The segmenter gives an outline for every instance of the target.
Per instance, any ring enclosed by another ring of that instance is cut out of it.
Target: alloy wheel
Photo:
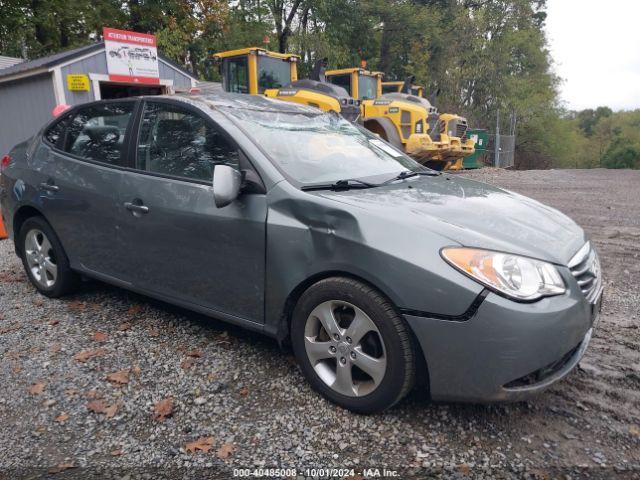
[[[55,285],[58,274],[58,268],[54,252],[51,243],[45,234],[40,229],[32,229],[27,234],[25,238],[24,252],[29,269],[34,279],[40,287],[47,289]]]
[[[324,383],[337,392],[345,396],[358,397],[367,395],[374,391],[383,380],[387,367],[387,357],[383,339],[376,325],[365,312],[348,302],[335,300],[322,303],[315,308],[308,317],[305,325],[304,342],[307,356],[314,370]]]

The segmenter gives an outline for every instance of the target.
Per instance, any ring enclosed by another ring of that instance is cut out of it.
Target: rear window
[[[66,124],[67,117],[63,118],[63,119],[58,121],[54,124],[45,132],[44,136],[45,140],[54,146],[58,147],[58,142],[60,142],[63,135]]]
[[[65,137],[60,149],[81,158],[111,164],[120,164],[124,143],[125,133],[134,108],[134,102],[108,103],[89,106],[81,109],[66,122]]]

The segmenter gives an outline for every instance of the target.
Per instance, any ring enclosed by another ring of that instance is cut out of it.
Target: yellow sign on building
[[[84,74],[67,74],[67,86],[69,91],[90,91],[90,84],[89,77]]]

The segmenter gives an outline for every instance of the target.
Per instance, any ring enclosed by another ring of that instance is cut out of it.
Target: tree
[[[640,168],[640,146],[631,142],[628,138],[621,137],[617,137],[606,152],[602,160],[603,165],[607,168],[614,168],[618,169],[623,168],[632,168],[636,169]]]
[[[268,0],[267,3],[272,15],[278,40],[278,52],[283,53],[287,52],[288,40],[292,33],[292,25],[294,20],[300,9],[302,9],[308,12],[310,4],[301,0]]]

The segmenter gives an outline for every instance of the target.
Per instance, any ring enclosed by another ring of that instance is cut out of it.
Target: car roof
[[[252,110],[285,113],[318,114],[325,113],[314,107],[275,99],[263,96],[222,92],[204,88],[200,92],[194,93],[180,93],[172,95],[160,96],[164,98],[177,99],[189,103],[202,103],[211,108],[218,109],[218,108]],[[153,99],[154,98],[159,98],[150,96],[145,98]]]

